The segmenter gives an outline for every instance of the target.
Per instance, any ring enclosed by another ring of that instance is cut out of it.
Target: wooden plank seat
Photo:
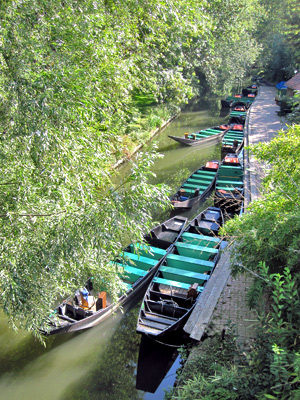
[[[197,174],[198,176],[198,174],[202,176],[206,176],[205,175],[209,176],[213,176],[217,173],[214,171],[199,170],[197,171],[193,174],[193,175]]]
[[[243,140],[240,140],[232,138],[233,139],[224,138],[223,143],[224,144],[233,144],[235,140],[236,140],[239,145],[242,141]]]
[[[236,140],[241,142],[244,138],[244,136],[243,135],[239,136],[232,134],[233,135],[227,134],[229,135],[226,135],[223,137],[223,141],[232,140]]]
[[[243,178],[244,174],[242,169],[222,170],[224,169],[220,170],[217,177],[217,181],[220,178]]]
[[[191,271],[183,269],[168,267],[170,266],[161,266],[159,270],[163,273],[163,277],[167,279],[174,280],[190,284],[197,283],[202,285],[208,280],[209,276],[209,275],[204,274]]]
[[[194,134],[196,137],[197,138],[203,138],[212,136],[216,135],[217,132],[205,131],[202,131],[189,135],[189,138],[193,138]]]
[[[159,260],[167,253],[166,250],[152,246],[148,246],[142,243],[137,243],[135,244],[131,244],[130,247],[131,251],[132,249],[132,253],[134,253],[140,256],[141,256],[157,260]]]
[[[217,254],[219,250],[214,248],[212,248],[205,246],[199,246],[184,242],[177,242],[175,246],[179,254],[179,255],[187,257],[197,258],[208,261],[211,257],[213,257]]]
[[[228,139],[226,140],[231,139],[241,140],[241,142],[244,138],[244,134],[239,134],[241,135],[237,134],[228,132],[229,133],[226,133],[223,139],[223,140]]]
[[[211,247],[215,247],[218,246],[221,241],[221,239],[213,237],[186,232],[185,231],[182,235],[182,241],[201,246]]]
[[[206,130],[207,129],[200,131],[200,135],[212,136],[217,135],[215,134],[222,132],[220,131],[214,131]]]
[[[199,178],[196,176],[192,176],[185,182],[188,183],[197,184],[206,186],[210,184],[213,181],[214,177],[210,177],[202,179],[203,178]]]
[[[183,189],[187,188],[188,189],[199,189],[203,191],[210,185],[202,185],[186,182],[188,183],[183,184],[182,187]]]
[[[198,174],[194,174],[188,179],[188,183],[191,179],[192,180],[198,183],[208,184],[216,177],[214,176],[202,176]]]
[[[121,276],[122,274],[122,279],[124,279],[124,283],[126,286],[129,282],[128,291],[133,286],[130,284],[136,282],[137,279],[146,275],[148,271],[143,269],[137,268],[133,266],[116,262],[114,262],[114,265],[119,267],[119,272]]]
[[[218,176],[243,176],[243,171],[242,167],[233,165],[225,165],[220,167],[218,172]]]
[[[245,111],[238,110],[234,110],[230,112],[230,116],[246,116],[247,112]]]
[[[147,273],[148,272],[131,266],[125,265],[124,266],[124,270],[126,274],[127,279],[131,282],[134,282],[141,277],[145,276]]]
[[[160,284],[177,288],[181,288],[184,289],[189,290],[189,289],[191,285],[182,282],[171,280],[156,276],[156,277],[153,278],[153,282],[156,283]],[[197,291],[202,292],[203,288],[202,286],[198,286]]]
[[[157,261],[148,257],[141,256],[137,254],[128,252],[122,252],[121,256],[122,256],[124,261],[128,262],[130,265],[134,265],[144,270],[148,270],[157,264]]]
[[[183,188],[185,192],[184,196],[191,198],[195,196],[195,188],[190,189],[190,188],[185,187]],[[202,192],[200,189],[199,195],[203,193],[203,189]]]
[[[145,311],[144,309],[144,317],[151,321],[153,321],[167,325],[171,325],[178,319],[168,316],[162,316],[153,312]]]
[[[216,188],[218,190],[232,191],[236,190],[236,187],[232,186],[221,186],[217,185]],[[242,187],[239,188],[242,189]]]
[[[201,259],[197,258],[189,257],[184,256],[175,254],[169,254],[167,257],[167,264],[168,266],[181,269],[184,264],[184,269],[196,272],[200,272],[203,273],[212,270],[214,266],[214,262]]]
[[[243,186],[243,181],[239,180],[227,180],[220,178],[222,179],[218,179],[217,184],[217,185],[221,184],[224,185],[228,185]]]
[[[223,138],[228,137],[243,139],[244,137],[244,133],[242,132],[229,131],[223,136],[225,137]]]
[[[201,188],[201,187],[203,188],[207,188],[205,187],[209,186],[212,181],[212,180],[204,182],[202,182],[196,179],[191,178],[191,179],[188,180],[188,181],[183,184],[183,186],[186,185],[194,185]]]

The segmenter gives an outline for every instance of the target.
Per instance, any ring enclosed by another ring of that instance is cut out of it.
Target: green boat
[[[223,160],[219,168],[216,179],[215,192],[214,205],[220,208],[228,214],[237,213],[241,210],[243,202],[244,196],[244,174],[243,167],[240,160],[236,154],[227,154]]]
[[[240,152],[243,146],[244,142],[244,128],[242,124],[233,124],[230,130],[226,132],[222,140],[221,155],[222,160],[228,153],[234,153],[238,155]]]
[[[194,205],[207,197],[214,187],[216,175],[218,170],[219,165],[219,161],[211,161],[202,166],[197,170],[192,173],[189,177],[181,186],[177,192],[172,196],[171,200],[172,204],[175,209],[180,210],[191,209]]]
[[[159,268],[147,290],[140,309],[137,325],[137,332],[164,341],[169,338],[176,331],[182,328],[198,301],[201,301],[201,294],[215,267],[220,257],[220,251],[223,247],[222,240],[218,236],[219,230],[223,223],[223,215],[220,209],[213,207],[209,207],[197,216],[187,227],[182,235],[177,241],[173,249],[167,256]]]
[[[180,137],[169,135],[170,138],[182,144],[189,146],[195,146],[197,145],[211,143],[215,141],[220,141],[225,133],[229,128],[230,127],[224,128],[223,124],[219,126],[216,126],[198,131],[190,134],[191,133],[185,133],[184,137]]]

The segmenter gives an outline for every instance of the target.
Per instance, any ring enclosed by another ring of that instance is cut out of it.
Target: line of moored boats
[[[215,140],[222,140],[221,162],[214,160],[208,162],[190,175],[171,198],[174,209],[178,211],[191,208],[205,200],[214,189],[214,206],[206,209],[190,222],[185,217],[177,215],[157,226],[145,235],[143,243],[134,243],[127,246],[115,260],[111,261],[123,283],[123,290],[117,301],[113,301],[107,292],[96,293],[93,288],[93,280],[89,279],[85,287],[79,289],[56,307],[55,312],[50,318],[47,334],[53,334],[83,330],[97,325],[118,309],[143,292],[145,293],[139,313],[137,324],[137,332],[141,333],[160,340],[167,340],[174,332],[183,326],[196,304],[220,257],[220,251],[226,244],[219,235],[219,230],[225,219],[243,210],[244,178],[243,158],[244,126],[247,113],[257,93],[257,86],[253,85],[243,89],[242,93],[228,98],[222,102],[222,107],[231,107],[228,123],[191,134],[187,134],[182,138],[171,137],[182,144],[193,146]]]

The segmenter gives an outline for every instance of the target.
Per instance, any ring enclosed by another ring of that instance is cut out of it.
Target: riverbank
[[[215,334],[224,336],[230,324],[234,327],[238,343],[245,347],[246,343],[255,337],[254,328],[256,316],[247,306],[247,293],[252,281],[252,275],[244,275],[233,278],[230,273],[230,248],[222,256],[216,270],[216,276],[207,283],[211,284],[202,302],[194,312],[184,328],[191,338],[200,343],[193,347],[185,364],[184,368],[188,368],[194,359],[202,350],[201,340],[204,334],[211,336]],[[246,146],[269,141],[276,135],[279,130],[285,129],[285,125],[278,115],[279,108],[275,102],[276,88],[269,86],[261,86],[257,97],[249,111],[245,125],[246,130]],[[245,167],[245,213],[249,204],[260,196],[260,182],[264,175],[264,166],[258,163],[246,150],[244,157]]]

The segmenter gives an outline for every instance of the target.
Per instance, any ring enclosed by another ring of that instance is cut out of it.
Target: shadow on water
[[[141,341],[137,369],[136,384],[136,388],[145,392],[154,393],[158,396],[162,393],[156,393],[158,388],[172,366],[176,362],[177,370],[180,359],[179,361],[179,354],[177,346],[175,347],[162,344],[151,339],[144,335],[143,334]],[[174,384],[174,376],[173,374],[169,384]],[[146,396],[147,399],[153,398],[154,399],[160,397],[150,396]],[[167,387],[167,382],[165,382],[163,386]]]

